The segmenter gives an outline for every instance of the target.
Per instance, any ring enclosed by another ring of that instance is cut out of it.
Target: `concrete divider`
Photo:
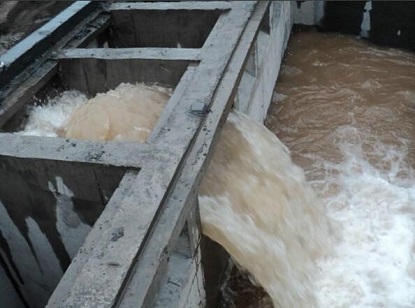
[[[38,61],[7,85],[0,108],[0,121],[3,131],[0,135],[0,231],[4,239],[0,243],[3,270],[0,275],[5,290],[13,289],[9,296],[0,297],[0,304],[25,301],[30,307],[43,307],[47,302],[49,307],[156,307],[214,306],[227,257],[223,250],[202,237],[197,204],[197,189],[210,160],[223,124],[232,105],[262,122],[269,105],[292,24],[292,2],[244,1],[237,2],[117,3],[105,7],[93,18],[87,15],[75,31],[70,31],[49,50],[39,56]],[[155,82],[174,87],[174,92],[147,143],[143,144],[83,141],[22,136],[13,134],[23,123],[28,106],[34,102],[33,96],[39,100],[67,89],[77,89],[90,96],[115,87],[122,82]],[[139,16],[164,16],[168,9],[170,29],[157,27],[158,41],[152,41],[148,32],[132,30]]]

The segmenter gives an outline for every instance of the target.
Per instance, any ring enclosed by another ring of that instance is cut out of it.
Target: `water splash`
[[[289,70],[281,73],[276,91],[284,95],[284,100],[271,107],[267,121],[270,128],[292,151],[293,160],[305,170],[308,179],[325,204],[334,227],[341,232],[341,238],[335,243],[332,254],[317,261],[322,274],[316,279],[319,307],[415,307],[414,247],[415,215],[415,178],[414,107],[415,55],[408,52],[390,48],[379,48],[350,36],[312,32],[303,32],[292,35],[289,45],[290,53],[286,56],[284,65],[300,72],[294,76]]]
[[[330,242],[330,227],[326,218],[322,205],[305,179],[303,171],[292,163],[288,149],[269,131],[262,125],[255,122],[238,112],[232,110],[224,127],[210,166],[200,188],[200,208],[203,232],[215,241],[219,242],[231,255],[238,265],[249,272],[253,281],[261,285],[270,294],[275,307],[317,307],[313,284],[317,271],[314,261],[325,252]],[[122,84],[117,89],[98,95],[74,111],[62,129],[61,136],[81,139],[145,141],[150,131],[155,125],[170,94],[169,90],[141,85],[130,85]],[[135,127],[140,127],[139,134],[130,134],[131,130],[137,131]]]

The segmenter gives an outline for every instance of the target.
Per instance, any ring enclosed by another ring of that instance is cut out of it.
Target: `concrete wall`
[[[319,25],[323,19],[324,13],[324,1],[320,0],[321,1],[297,1],[293,8],[294,14],[294,24],[313,25]]]
[[[325,30],[361,36],[377,44],[408,49],[415,50],[415,2],[407,1],[296,1],[296,6],[294,14],[295,18],[294,23],[308,25],[316,25]]]
[[[168,266],[175,270],[167,271],[171,274],[166,285],[169,287],[166,291],[177,296],[177,304],[173,307],[206,307],[206,297],[203,272],[202,270],[201,257],[201,253],[199,249],[194,257],[187,257],[177,253],[172,253]],[[160,308],[167,307],[172,304],[171,300],[171,296],[169,296],[163,300],[161,293],[159,299],[155,306]],[[179,292],[175,289],[181,288]]]
[[[152,306],[161,308],[168,307],[206,307],[206,299],[205,280],[202,265],[202,253],[199,245],[201,238],[200,232],[196,231],[197,236],[195,239],[197,245],[191,248],[192,244],[189,240],[189,234],[182,234],[177,248],[171,255],[167,266],[168,268],[160,289]]]
[[[12,277],[14,286],[18,289],[24,299],[32,307],[44,307],[67,267],[83,243],[93,224],[104,208],[105,204],[117,186],[119,181],[124,173],[122,169],[112,168],[112,173],[104,168],[66,162],[59,162],[31,159],[22,159],[7,157],[0,157],[0,255],[3,260],[3,271],[8,273]],[[4,301],[11,301],[5,296],[0,296],[0,307],[9,307]],[[10,284],[5,280],[5,285]]]
[[[236,108],[258,121],[264,121],[271,99],[293,23],[293,3],[289,1],[272,2],[262,22],[243,74],[234,103]],[[202,238],[199,234],[196,240],[198,249],[192,254],[183,253],[183,248],[178,252],[173,253],[168,264],[167,274],[161,290],[157,296],[155,307],[216,307],[219,294],[219,290],[227,262],[228,255],[220,246],[206,238]]]
[[[273,2],[263,20],[253,48],[250,53],[235,99],[235,107],[251,117],[262,122],[265,118],[270,103],[284,53],[290,34],[293,21],[293,4],[289,1]],[[196,252],[192,255],[186,255],[182,253],[174,253],[169,261],[168,279],[158,297],[156,307],[165,307],[172,303],[172,294],[176,294],[175,303],[179,303],[176,307],[216,307],[219,294],[219,290],[227,262],[228,255],[220,246],[206,238],[199,237],[197,241],[203,245],[198,244]]]
[[[44,307],[60,279],[87,235],[102,233],[101,228],[91,228],[103,209],[125,172],[124,168],[98,166],[91,164],[89,158],[78,163],[68,159],[71,150],[82,154],[82,149],[75,142],[67,140],[65,145],[56,149],[51,153],[20,153],[33,152],[32,148],[24,150],[27,140],[13,134],[14,151],[8,152],[9,144],[3,145],[0,161],[0,255],[4,261],[0,279],[6,271],[12,279],[2,279],[3,290],[14,284],[30,307]],[[184,92],[190,84],[186,100],[176,93],[177,97],[165,123],[157,140],[161,144],[173,140],[179,140],[174,156],[183,151],[194,137],[200,118],[182,111],[196,98],[205,97],[221,105],[207,114],[207,132],[194,142],[204,149],[210,137],[218,128],[220,116],[231,103],[230,98],[250,47],[251,55],[239,88],[235,103],[237,107],[259,121],[263,121],[269,105],[292,24],[292,2],[271,2],[268,12],[263,19],[254,45],[254,36],[268,3],[258,3],[259,10],[252,10],[255,3],[206,3],[201,5],[235,6],[228,15],[222,15],[212,31],[216,31],[216,35],[208,37],[200,54],[189,59],[200,62],[195,80],[192,72],[195,68],[186,69],[187,77],[182,78],[186,83],[179,88]],[[140,236],[117,238],[117,245],[109,245],[110,237],[100,238],[91,251],[104,251],[108,254],[118,255],[120,246],[129,251],[119,265],[111,267],[112,273],[111,277],[100,280],[108,265],[93,257],[86,259],[87,269],[75,273],[78,282],[68,294],[67,303],[80,303],[85,292],[94,294],[103,289],[112,291],[109,301],[107,296],[96,299],[111,303],[117,301],[125,274],[124,269],[129,269],[137,254],[138,249],[144,249],[147,255],[163,256],[162,245],[157,245],[155,254],[148,248],[149,244],[143,239],[154,216],[163,197],[161,191],[152,199],[141,224]],[[208,305],[215,295],[207,294],[210,281],[214,281],[218,290],[219,276],[207,278],[206,258],[210,258],[213,249],[201,249],[202,235],[188,239],[189,249],[174,251],[171,256],[164,286],[158,295],[157,302],[162,306],[192,307]],[[166,170],[167,174],[154,172],[166,166],[161,163],[147,167],[146,173],[141,170],[128,198],[142,198],[147,192],[140,189],[152,179],[157,187],[166,187],[176,170],[176,157]],[[124,211],[117,212],[107,220],[115,221],[111,228],[129,222],[131,229],[135,231],[136,217],[141,217],[141,210],[123,199]],[[187,194],[195,194],[193,174],[201,174],[202,167],[193,163],[185,171],[190,181],[176,184]],[[88,60],[84,67],[91,66],[94,79],[101,76],[93,70],[106,68],[107,61],[101,61],[97,66],[88,49]],[[194,151],[197,163],[206,159],[195,145]],[[47,148],[50,142],[44,138],[38,138],[40,149]],[[180,130],[187,120],[195,130]],[[163,236],[165,232],[161,229],[152,231],[149,238],[156,234]],[[8,301],[18,301],[16,292],[11,292]],[[183,206],[181,198],[176,201],[172,200],[170,204]],[[165,263],[161,262],[153,268],[162,271]],[[0,306],[7,306],[5,297],[0,297]],[[218,273],[223,270],[224,263],[217,265]],[[198,85],[207,80],[210,86],[202,87]],[[247,30],[239,41],[239,38],[247,22]],[[163,297],[178,287],[173,296]],[[68,67],[77,62],[79,57],[68,63]],[[162,224],[163,219],[158,219],[154,224]],[[147,258],[160,261],[163,257]],[[183,135],[177,136],[177,131],[184,131]],[[176,133],[173,139],[169,131]],[[230,44],[221,44],[224,39]],[[254,11],[257,15],[250,19]],[[60,161],[54,158],[61,155]],[[140,262],[148,260],[143,257]]]
[[[18,293],[12,283],[12,282],[7,275],[3,267],[0,266],[0,293],[1,305],[2,307],[13,308],[22,308],[25,306],[24,305]]]
[[[191,4],[181,10],[144,10],[132,12],[127,10],[119,11],[112,11],[113,22],[112,27],[113,34],[109,40],[109,46],[126,48],[131,47],[144,47],[197,48],[202,47],[212,29],[221,13],[221,10],[195,10]],[[134,28],[134,32],[130,31]]]
[[[258,121],[263,122],[266,116],[270,103],[279,72],[282,60],[288,41],[293,23],[293,18],[295,3],[290,1],[272,1],[268,14],[262,24],[254,47],[251,52],[249,61],[242,78],[235,101],[235,107],[239,110]]]

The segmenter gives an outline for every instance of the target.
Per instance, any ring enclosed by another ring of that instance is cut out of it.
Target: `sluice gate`
[[[213,307],[216,303],[222,276],[227,263],[227,255],[220,247],[201,235],[198,210],[197,191],[228,112],[233,106],[259,121],[263,121],[272,96],[281,61],[293,22],[292,14],[295,3],[263,1],[202,2],[119,2],[108,4],[93,2],[76,2],[48,23],[1,56],[0,155],[0,300],[3,307]],[[29,107],[69,89],[78,90],[90,97],[114,88],[121,83],[136,83],[140,82],[171,87],[174,92],[148,141],[143,144],[128,142],[100,142],[28,136],[16,134],[24,125]]]

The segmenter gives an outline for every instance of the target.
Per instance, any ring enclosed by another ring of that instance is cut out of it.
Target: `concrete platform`
[[[214,307],[228,256],[220,248],[201,235],[197,199],[197,190],[213,152],[222,126],[232,105],[259,121],[264,120],[271,98],[293,21],[292,14],[294,2],[236,1],[232,2],[117,3],[102,6],[75,3],[67,17],[72,26],[68,27],[66,22],[54,20],[53,30],[43,38],[37,34],[2,56],[0,60],[9,64],[1,73],[0,108],[0,257],[0,304],[36,307],[185,307]],[[20,136],[12,133],[22,128],[29,105],[67,89],[76,89],[90,96],[112,89],[123,82],[156,83],[173,87],[174,92],[148,141],[144,144],[88,141]],[[54,43],[48,48],[34,48],[51,39]]]

